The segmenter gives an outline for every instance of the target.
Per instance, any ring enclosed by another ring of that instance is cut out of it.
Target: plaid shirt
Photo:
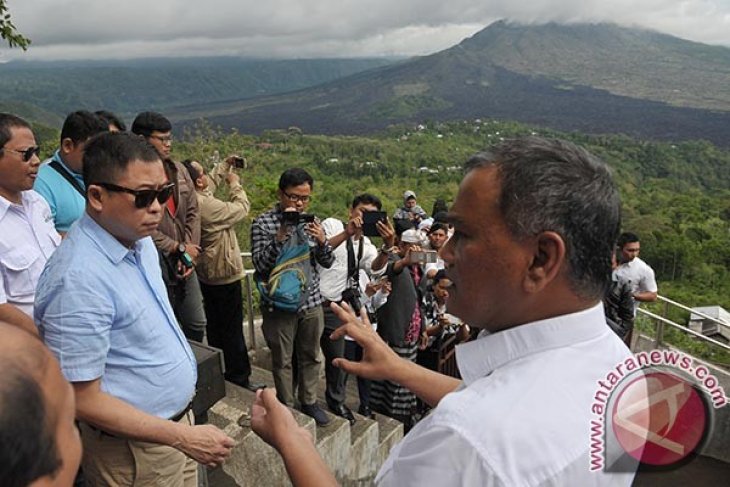
[[[251,235],[252,261],[257,272],[263,276],[268,276],[275,266],[276,260],[284,245],[284,242],[277,242],[275,237],[281,225],[282,211],[278,204],[272,209],[262,214],[253,221]],[[321,305],[323,298],[320,292],[320,276],[316,265],[312,265],[310,260],[312,280],[309,284],[309,297],[299,310],[300,312]],[[324,268],[330,268],[334,260],[333,249],[327,240],[324,245],[314,247],[310,252],[316,261]]]

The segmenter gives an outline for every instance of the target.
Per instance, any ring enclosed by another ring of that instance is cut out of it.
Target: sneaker
[[[305,414],[313,418],[318,426],[325,426],[329,424],[330,420],[326,412],[324,411],[315,403],[310,405],[301,405],[300,411]]]
[[[334,414],[344,418],[352,425],[355,423],[355,418],[352,412],[348,407],[343,404],[341,404],[336,407],[329,406],[329,410]]]
[[[370,407],[366,406],[360,406],[358,409],[358,414],[371,419],[375,419],[375,416]]]

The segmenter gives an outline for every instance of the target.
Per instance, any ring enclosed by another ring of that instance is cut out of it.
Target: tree
[[[0,37],[8,42],[9,47],[20,47],[25,51],[32,41],[18,32],[14,24],[12,23],[10,14],[8,12],[8,8],[6,4],[6,0],[0,0]]]

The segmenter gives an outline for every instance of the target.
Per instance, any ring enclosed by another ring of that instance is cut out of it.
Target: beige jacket
[[[217,187],[224,179],[228,166],[224,163],[218,163],[208,175],[209,187],[205,190],[197,190],[197,196],[201,219],[201,243],[202,251],[197,262],[196,269],[199,280],[205,284],[214,285],[228,284],[241,279],[244,275],[244,269],[239,246],[235,230],[235,226],[247,216],[250,208],[250,204],[246,194],[240,184],[236,183],[230,185],[230,202],[225,202],[213,196]]]

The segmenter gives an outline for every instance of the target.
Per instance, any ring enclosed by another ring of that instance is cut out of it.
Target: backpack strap
[[[58,161],[54,159],[49,164],[49,166],[59,173],[63,177],[74,188],[85,198],[86,197],[85,192],[83,188],[79,183],[68,171],[64,169]]]

